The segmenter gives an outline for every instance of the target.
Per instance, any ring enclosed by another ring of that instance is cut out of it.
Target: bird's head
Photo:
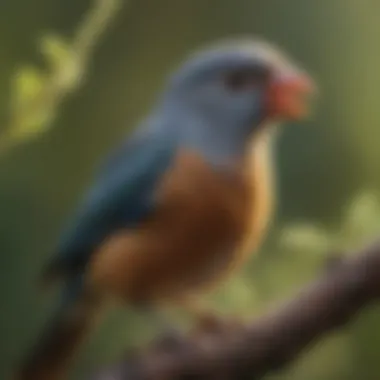
[[[314,92],[314,84],[310,77],[277,48],[263,41],[245,39],[228,42],[223,42],[194,54],[184,64],[173,76],[166,93],[166,100],[175,105],[178,109],[185,110],[207,123],[212,127],[219,128],[240,130],[246,132],[252,131],[267,121],[280,121],[299,120],[308,114],[309,96]]]

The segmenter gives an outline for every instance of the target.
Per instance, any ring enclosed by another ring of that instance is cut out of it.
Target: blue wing
[[[110,234],[120,228],[133,227],[137,225],[154,211],[155,206],[154,191],[163,173],[167,170],[173,159],[176,150],[174,140],[162,133],[152,132],[148,130],[136,134],[128,140],[109,158],[91,190],[86,196],[78,213],[64,235],[59,246],[58,253],[49,266],[44,276],[54,277],[58,274],[80,273],[87,263],[94,249]]]

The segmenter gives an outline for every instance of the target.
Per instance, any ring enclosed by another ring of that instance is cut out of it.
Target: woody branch
[[[90,380],[149,380],[216,379],[220,380],[257,379],[288,364],[314,343],[332,330],[342,327],[350,321],[360,309],[369,304],[377,301],[380,295],[380,240],[341,262],[331,270],[324,273],[315,282],[301,290],[299,294],[283,305],[250,322],[243,328],[227,334],[212,334],[205,332],[195,336],[190,335],[181,347],[172,346],[163,340],[157,341],[139,353],[135,352],[109,368],[96,373]]]

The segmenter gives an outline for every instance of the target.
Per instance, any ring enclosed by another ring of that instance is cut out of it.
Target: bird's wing
[[[95,184],[86,196],[78,213],[63,236],[56,255],[43,273],[44,282],[54,278],[81,272],[86,265],[93,251],[105,238],[118,229],[136,226],[153,212],[155,207],[155,189],[164,173],[170,165],[175,154],[175,145],[171,138],[160,133],[137,133],[111,156],[103,167]]]

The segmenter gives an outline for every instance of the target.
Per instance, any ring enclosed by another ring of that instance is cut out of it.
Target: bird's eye
[[[230,72],[225,75],[224,81],[226,88],[232,91],[243,91],[262,86],[266,83],[269,77],[270,73],[268,69],[263,67],[259,67],[254,69],[243,69],[237,70]]]

